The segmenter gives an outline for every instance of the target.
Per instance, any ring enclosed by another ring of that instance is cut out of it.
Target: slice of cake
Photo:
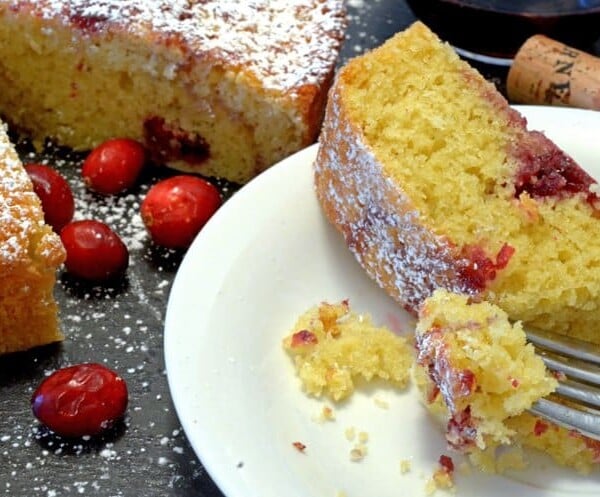
[[[328,219],[338,229],[363,268],[380,286],[414,315],[423,307],[419,340],[420,360],[430,395],[443,409],[451,445],[468,451],[481,467],[493,459],[499,445],[531,446],[546,452],[561,463],[586,471],[600,462],[600,443],[524,413],[529,404],[552,389],[552,383],[524,339],[519,325],[510,325],[508,321],[567,334],[598,343],[600,319],[600,220],[597,182],[541,132],[528,130],[526,121],[487,81],[419,21],[374,50],[349,62],[339,73],[332,87],[314,168],[317,196]],[[442,314],[430,310],[440,296],[435,290],[459,295],[444,306]],[[470,320],[461,313],[475,312]],[[467,302],[483,302],[477,308]]]
[[[45,222],[39,198],[34,193],[32,184],[7,136],[5,125],[0,125],[0,332],[0,353],[26,350],[32,347],[62,340],[57,317],[57,306],[53,295],[57,269],[63,262],[65,255],[60,239]]]
[[[343,0],[253,0],[249,1],[125,0],[0,0],[0,114],[39,142],[48,137],[75,149],[89,149],[110,137],[129,137],[144,142],[156,161],[178,168],[242,183],[284,157],[313,142],[317,136],[329,87],[345,29],[345,12]]]
[[[341,70],[332,88],[314,169],[317,194],[326,216],[340,232],[363,267],[385,290],[414,314],[435,289],[440,288],[497,303],[511,318],[530,325],[600,342],[600,221],[597,182],[541,132],[527,130],[525,119],[507,104],[496,88],[466,63],[422,23],[416,23],[375,50],[351,61]]]

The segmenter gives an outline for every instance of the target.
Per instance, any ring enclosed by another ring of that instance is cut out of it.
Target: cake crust
[[[403,188],[386,176],[382,166],[368,145],[361,130],[348,115],[343,103],[344,79],[353,77],[346,69],[340,76],[330,93],[326,111],[326,122],[323,128],[314,168],[317,197],[328,220],[342,233],[349,248],[371,277],[410,312],[414,314],[422,302],[438,286],[457,293],[475,294],[458,277],[458,269],[461,264],[451,243],[442,236],[437,236],[430,227],[426,225]]]

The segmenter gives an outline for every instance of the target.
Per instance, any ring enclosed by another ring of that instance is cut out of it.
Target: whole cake
[[[416,314],[423,301],[439,288],[496,304],[509,315],[509,319],[600,343],[600,224],[597,182],[541,132],[528,130],[525,118],[510,106],[499,92],[424,25],[418,22],[374,50],[349,62],[340,72],[331,90],[314,170],[317,196],[329,221],[343,234],[345,241],[370,276],[409,311]]]
[[[7,136],[5,125],[0,124],[0,331],[0,353],[26,350],[32,347],[62,340],[57,314],[57,307],[53,295],[57,268],[64,262],[65,254],[60,239],[44,221],[44,216],[39,199],[35,194],[30,180]]]
[[[203,0],[0,0],[0,115],[39,142],[48,137],[75,149],[86,150],[111,137],[128,137],[142,141],[151,152],[155,161],[177,168],[242,183],[284,157],[313,142],[318,134],[326,98],[345,30],[345,9],[343,0]]]

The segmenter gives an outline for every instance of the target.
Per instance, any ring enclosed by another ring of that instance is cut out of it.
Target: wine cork
[[[535,35],[528,39],[517,52],[507,78],[507,96],[514,103],[566,106],[600,110],[600,58],[594,56],[566,45],[542,35]]]

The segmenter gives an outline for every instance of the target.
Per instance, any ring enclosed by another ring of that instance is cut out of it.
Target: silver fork
[[[548,369],[555,372],[559,383],[554,395],[568,399],[572,404],[567,406],[549,398],[539,399],[528,411],[566,428],[575,430],[584,435],[600,441],[600,346],[554,333],[535,329],[525,328],[528,341],[534,345],[538,354],[542,358]]]

